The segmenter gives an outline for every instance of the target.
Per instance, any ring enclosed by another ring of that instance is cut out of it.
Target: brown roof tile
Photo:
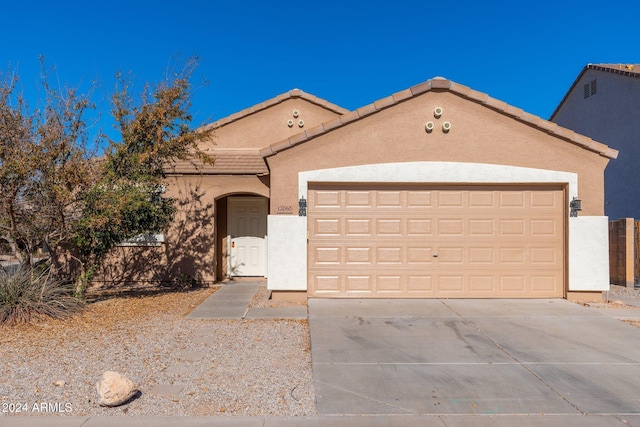
[[[212,174],[229,175],[234,174],[257,175],[267,175],[269,172],[262,153],[257,151],[237,151],[213,152],[214,164],[205,164],[201,161],[197,159],[176,161],[166,169],[168,174]]]
[[[315,128],[309,129],[305,132],[288,139],[286,147],[281,141],[273,144],[260,151],[266,158],[290,147],[307,141],[332,130],[343,126],[396,104],[434,89],[449,91],[471,101],[478,103],[533,127],[566,140],[569,142],[609,158],[616,158],[618,152],[601,143],[595,141],[529,113],[487,95],[441,77],[437,77],[398,93],[398,96],[393,95],[358,109],[353,112],[345,114],[339,117],[340,124],[333,120]],[[407,91],[412,95],[408,96]]]
[[[617,74],[621,74],[636,77],[640,77],[640,64],[624,64],[620,63],[618,64],[588,64],[587,67],[592,69],[611,72]]]
[[[410,89],[407,89],[393,94],[392,96],[395,102],[401,102],[410,98],[413,96]]]

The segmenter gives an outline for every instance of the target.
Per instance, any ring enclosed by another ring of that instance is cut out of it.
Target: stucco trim
[[[282,140],[262,149],[261,153],[264,157],[268,157],[306,142],[326,133],[364,118],[429,91],[448,91],[473,102],[477,103],[532,127],[602,156],[613,159],[617,158],[618,152],[604,144],[597,142],[592,139],[556,125],[551,132],[547,121],[539,117],[525,112],[504,102],[444,78],[437,77],[408,89],[412,95],[408,96],[406,90],[386,97],[341,116],[340,120],[341,124],[337,126],[333,123],[326,127],[321,124],[301,134],[293,142],[290,137],[285,145]]]
[[[299,172],[299,195],[307,196],[309,182],[371,182],[394,183],[425,183],[442,184],[457,183],[461,184],[468,183],[472,184],[481,183],[493,184],[508,183],[562,183],[568,185],[568,193],[570,199],[578,196],[578,189],[577,174],[568,172],[547,170],[501,165],[453,162],[403,162],[399,163],[374,164]]]
[[[578,178],[577,173],[500,165],[452,162],[406,162],[345,167],[299,172],[298,177],[299,195],[308,199],[309,183],[371,182],[390,183],[477,184],[494,184],[509,183],[532,184],[566,184],[569,201],[578,195]],[[586,291],[603,290],[608,287],[608,228],[605,217],[581,217],[568,220],[568,291]],[[307,217],[286,217],[270,216],[270,236],[281,234],[278,241],[270,240],[270,249],[278,250],[277,257],[270,256],[270,260],[288,259],[287,263],[269,262],[269,290],[307,290]]]

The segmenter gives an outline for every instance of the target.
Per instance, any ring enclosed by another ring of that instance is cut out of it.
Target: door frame
[[[226,273],[227,277],[267,277],[268,253],[268,230],[267,226],[268,204],[269,198],[262,196],[241,195],[237,196],[227,196],[227,213],[226,253]],[[240,274],[236,275],[232,274],[231,257],[232,242],[231,229],[234,202],[243,202],[241,201],[259,202],[264,215],[265,234],[264,239],[264,258],[262,275],[244,275]]]

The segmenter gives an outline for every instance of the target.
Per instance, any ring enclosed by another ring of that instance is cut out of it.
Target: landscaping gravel
[[[66,320],[46,320],[36,324],[0,327],[0,416],[65,414],[77,416],[90,415],[156,415],[161,416],[198,415],[271,415],[292,416],[316,414],[312,379],[309,332],[307,320],[191,320],[184,316],[217,289],[210,288],[189,292],[130,298],[117,297],[90,304],[83,313]],[[116,408],[100,407],[97,403],[96,383],[103,372],[108,370],[117,371],[132,380],[141,393],[134,401]]]
[[[168,293],[135,297],[112,296],[108,299],[89,304],[84,312],[66,320],[44,320],[38,323],[14,326],[0,326],[0,417],[24,415],[48,415],[101,416],[124,415],[184,416],[213,415],[246,416],[276,415],[281,416],[309,416],[317,414],[312,378],[309,331],[307,320],[193,320],[184,317],[218,288],[214,287],[182,293]],[[112,408],[100,407],[97,402],[96,383],[103,371],[114,370],[130,378],[141,392],[137,398],[123,406]],[[608,298],[640,298],[640,290],[612,285]],[[269,301],[265,290],[260,290],[250,305],[254,307],[268,307],[283,304]]]
[[[613,300],[617,298],[631,298],[640,299],[640,288],[628,288],[623,286],[615,285],[611,285],[608,295],[609,300]]]

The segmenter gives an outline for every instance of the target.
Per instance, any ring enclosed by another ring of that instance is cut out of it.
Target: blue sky
[[[195,125],[218,119],[294,88],[298,88],[351,110],[436,76],[445,77],[547,119],[586,63],[640,63],[637,26],[640,2],[624,0],[613,2],[546,0],[531,2],[505,1],[433,0],[384,2],[339,0],[270,2],[182,0],[40,1],[4,1],[0,10],[0,71],[18,71],[27,97],[34,96],[39,72],[38,55],[44,55],[61,85],[95,88],[94,96],[101,118],[95,126],[108,132],[112,124],[107,106],[116,71],[131,71],[138,85],[161,80],[175,55],[200,57],[200,64],[194,75],[193,109]]]

